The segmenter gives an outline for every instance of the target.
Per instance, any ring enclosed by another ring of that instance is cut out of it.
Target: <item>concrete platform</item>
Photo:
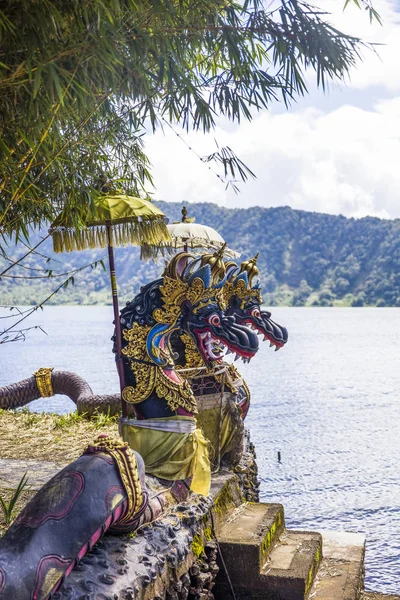
[[[309,600],[359,600],[363,586],[364,576],[365,535],[352,533],[332,531],[322,531],[323,549],[323,558],[309,595]]]
[[[249,543],[263,541],[265,532],[275,525],[284,525],[283,506],[279,504],[246,503],[241,505],[227,521],[221,531],[220,539],[232,543]]]
[[[400,595],[385,594],[370,592],[362,592],[361,597],[360,595],[360,600],[400,600]]]
[[[320,533],[294,531],[286,530],[272,550],[262,571],[260,581],[272,597],[282,600],[304,600],[308,594],[317,572],[322,556],[322,539]]]
[[[12,490],[17,488],[18,484],[25,473],[27,473],[28,481],[28,487],[32,490],[37,491],[52,477],[61,470],[60,465],[53,462],[42,461],[36,460],[0,459],[0,489],[5,490]]]
[[[279,504],[244,503],[227,520],[219,533],[219,541],[223,555],[229,569],[235,572],[235,578],[245,574],[249,577],[258,577],[262,567],[274,542],[284,529],[284,519],[283,506]]]
[[[221,600],[229,597],[230,589],[227,573],[239,600],[305,600],[313,581],[322,556],[322,539],[320,533],[289,531],[285,530],[283,507],[279,504],[245,503],[233,512],[219,532],[218,539],[226,570],[221,560],[221,570],[217,577],[215,589],[215,598]]]

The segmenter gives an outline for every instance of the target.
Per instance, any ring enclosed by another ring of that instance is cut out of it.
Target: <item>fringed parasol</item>
[[[70,213],[64,210],[51,225],[50,231],[53,237],[53,244],[55,252],[67,252],[108,246],[110,237],[112,246],[121,246],[130,244],[139,246],[156,244],[171,243],[171,237],[166,226],[164,213],[149,201],[126,195],[106,195],[98,198],[95,202],[95,216],[90,216],[81,229],[75,229]]]
[[[120,194],[99,196],[94,202],[94,209],[83,221],[82,228],[76,228],[76,221],[71,214],[71,210],[64,210],[56,219],[51,226],[49,231],[53,238],[53,245],[55,252],[67,252],[99,247],[108,247],[108,251],[116,337],[116,360],[120,383],[121,393],[125,386],[125,382],[121,354],[122,344],[116,278],[113,246],[135,245],[152,247],[171,243],[171,237],[167,229],[165,216],[163,212],[150,202],[139,198]],[[123,416],[127,416],[126,404],[121,397]]]

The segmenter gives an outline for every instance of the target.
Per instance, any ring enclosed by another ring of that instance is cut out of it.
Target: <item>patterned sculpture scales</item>
[[[122,392],[124,400],[133,406],[135,418],[125,417],[120,420],[120,432],[124,442],[101,436],[74,462],[58,473],[33,498],[0,540],[0,597],[9,598],[46,600],[51,597],[74,567],[106,531],[128,532],[157,517],[167,504],[166,496],[155,493],[150,502],[144,472],[161,479],[164,488],[170,488],[169,498],[179,501],[187,497],[189,489],[208,496],[211,473],[210,460],[215,471],[223,458],[231,467],[238,463],[243,446],[243,424],[250,402],[250,391],[233,365],[224,362],[225,353],[233,353],[247,362],[257,353],[259,332],[277,351],[288,339],[287,330],[273,322],[270,313],[262,310],[256,257],[237,266],[234,262],[223,262],[223,246],[217,253],[197,256],[184,252],[177,254],[167,265],[162,277],[144,286],[139,293],[121,312],[122,351],[126,385]],[[57,372],[42,367],[35,374],[34,384],[30,379],[20,382],[30,390],[24,397],[51,397],[58,384]],[[15,406],[15,400],[6,396],[16,388],[16,384],[0,390],[3,407]]]

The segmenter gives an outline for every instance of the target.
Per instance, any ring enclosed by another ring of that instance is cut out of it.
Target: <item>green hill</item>
[[[308,305],[316,306],[347,305],[400,306],[400,220],[385,220],[369,217],[358,219],[294,210],[288,207],[270,208],[227,209],[210,203],[188,205],[190,216],[195,216],[197,222],[212,226],[223,236],[230,246],[243,253],[240,261],[260,251],[259,266],[264,298],[267,305]],[[66,276],[54,279],[41,278],[42,272],[18,267],[6,273],[18,278],[3,277],[0,281],[0,305],[34,304],[43,300]],[[62,290],[52,298],[52,303],[102,304],[111,302],[108,274],[99,266],[76,275],[74,285]],[[122,301],[131,299],[142,284],[158,276],[162,266],[140,262],[138,249],[129,247],[116,250],[117,277]],[[34,269],[52,268],[53,273],[62,273],[106,256],[106,251],[101,249],[57,255],[52,252],[51,239],[40,246],[40,252],[60,262],[49,261],[37,255],[30,255],[23,264]],[[182,204],[157,202],[172,220],[179,220]],[[12,258],[20,257],[27,249],[22,246],[15,246],[8,251]],[[34,243],[39,240],[39,233],[32,236]],[[4,259],[0,259],[0,268],[7,264]],[[35,278],[26,280],[19,278],[28,275]]]

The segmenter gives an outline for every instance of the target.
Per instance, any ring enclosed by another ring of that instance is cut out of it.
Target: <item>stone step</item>
[[[221,468],[217,474],[213,476],[211,481],[210,496],[213,501],[214,505],[212,513],[213,517],[214,530],[217,536],[219,536],[221,529],[226,524],[226,519],[230,517],[235,510],[243,504],[243,497],[240,489],[238,476],[231,471]]]
[[[261,572],[260,581],[264,589],[269,591],[265,598],[271,597],[278,600],[306,600],[322,558],[322,539],[319,533],[286,530],[272,549]]]
[[[222,545],[219,539],[223,557],[236,597],[240,600],[306,600],[322,557],[322,539],[319,533],[281,530],[281,534],[266,545],[261,566],[257,573],[254,557],[254,551],[250,554],[249,549],[257,536],[246,530],[241,537],[248,540],[248,548],[245,543],[235,545],[224,537]],[[224,600],[230,596],[230,586],[223,564],[217,579],[215,590],[215,600]],[[232,537],[240,537],[240,532],[235,529],[229,532]],[[242,517],[240,523],[246,523]],[[271,505],[280,508],[279,505]],[[259,527],[255,526],[256,532]],[[250,517],[250,510],[247,516]]]
[[[284,529],[284,517],[282,505],[276,504],[252,503],[244,503],[234,511],[230,517],[222,527],[219,533],[218,538],[222,554],[228,571],[235,580],[241,581],[243,577],[250,578],[259,576],[260,571],[266,560],[270,550],[275,541]]]
[[[361,596],[363,587],[364,573],[365,535],[333,531],[322,531],[323,547],[323,559],[309,594],[309,600],[361,600]],[[367,599],[368,595],[362,597]]]

